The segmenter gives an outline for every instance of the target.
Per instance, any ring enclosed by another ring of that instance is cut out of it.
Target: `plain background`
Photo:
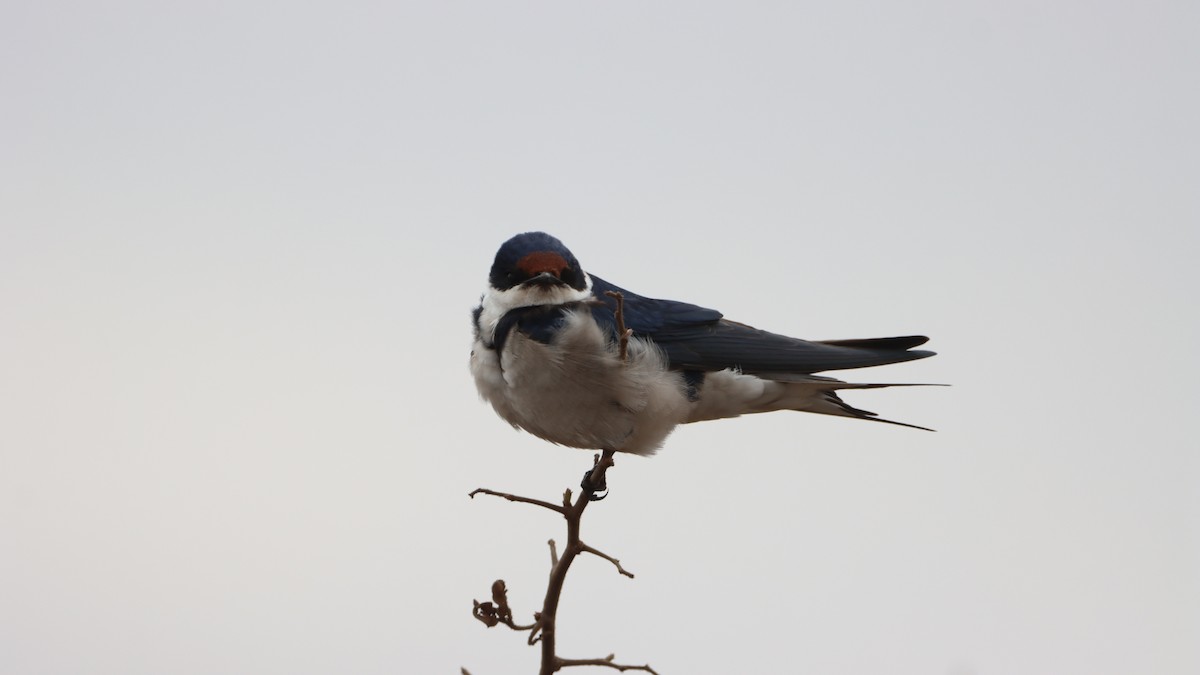
[[[651,664],[662,673],[1179,674],[1200,672],[1200,472],[1196,440],[1200,151],[1195,2],[437,2],[16,2],[3,5],[0,34],[0,671],[17,674],[458,673],[533,673],[538,653],[504,628],[488,630],[470,617],[471,602],[504,577],[519,615],[530,616],[544,590],[549,538],[565,536],[552,513],[466,494],[479,485],[552,500],[577,482],[591,457],[511,430],[478,399],[468,373],[469,318],[497,246],[515,232],[540,228],[563,238],[589,270],[643,294],[695,301],[762,328],[816,339],[928,333],[935,359],[843,375],[866,381],[949,382],[954,387],[860,392],[850,402],[939,433],[784,413],[682,427],[654,459],[623,458],[611,475],[612,496],[586,514],[584,537],[638,574],[630,581],[596,558],[571,571],[561,615],[561,654]]]

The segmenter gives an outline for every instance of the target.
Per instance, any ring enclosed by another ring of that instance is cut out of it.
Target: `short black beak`
[[[531,278],[523,283],[526,284],[545,286],[563,285],[566,283],[552,272],[543,272]]]

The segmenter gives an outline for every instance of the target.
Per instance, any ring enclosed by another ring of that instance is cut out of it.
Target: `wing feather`
[[[764,331],[726,319],[718,311],[682,302],[647,298],[618,287],[593,275],[593,291],[598,302],[593,305],[593,312],[597,320],[615,333],[615,300],[605,295],[605,291],[619,291],[624,295],[624,322],[638,336],[652,339],[665,353],[673,370],[714,371],[733,368],[750,374],[807,373],[875,366],[924,358],[934,355],[931,351],[910,349],[925,343],[928,338],[920,336],[824,341],[809,341]]]

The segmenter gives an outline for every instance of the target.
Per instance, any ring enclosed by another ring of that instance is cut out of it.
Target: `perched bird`
[[[844,340],[808,341],[763,331],[724,318],[720,312],[691,304],[643,297],[583,271],[576,257],[556,237],[534,231],[510,238],[497,252],[480,305],[473,311],[474,339],[470,367],[480,394],[506,422],[551,442],[575,448],[614,450],[642,455],[653,454],[678,424],[780,410],[796,410],[923,428],[883,419],[843,402],[838,391],[908,385],[848,383],[813,373],[902,362],[933,356],[933,352],[913,349],[929,340],[923,336]],[[623,295],[622,319],[631,332],[622,360],[616,300],[608,291]]]

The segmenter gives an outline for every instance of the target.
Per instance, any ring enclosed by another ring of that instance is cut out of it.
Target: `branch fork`
[[[636,666],[615,663],[613,655],[600,659],[568,659],[560,657],[555,653],[557,626],[557,611],[567,573],[574,560],[582,553],[594,555],[611,563],[619,574],[633,579],[635,575],[624,567],[619,559],[583,542],[580,536],[580,523],[583,512],[594,499],[597,485],[603,485],[607,470],[614,465],[612,449],[595,455],[590,479],[575,497],[570,489],[564,491],[562,505],[480,487],[468,494],[472,498],[479,494],[494,496],[513,502],[529,504],[558,513],[567,521],[567,540],[561,551],[553,539],[548,541],[551,563],[550,576],[542,610],[534,614],[534,622],[526,626],[515,623],[507,598],[507,588],[502,579],[492,584],[492,600],[487,602],[474,601],[473,616],[489,627],[503,624],[516,631],[529,631],[528,645],[541,644],[542,659],[540,675],[551,675],[566,667],[579,666],[602,666],[622,671],[640,671],[658,674],[648,665]]]

